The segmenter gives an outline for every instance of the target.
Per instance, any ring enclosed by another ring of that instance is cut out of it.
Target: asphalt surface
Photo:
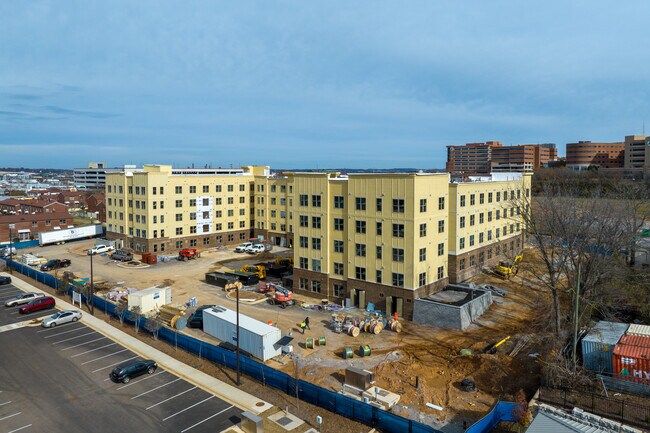
[[[139,359],[138,355],[125,348],[118,343],[85,326],[82,321],[45,329],[37,325],[0,331],[0,346],[2,353],[0,364],[0,432],[68,432],[72,433],[129,431],[152,432],[219,432],[239,422],[240,410],[159,367],[152,375],[144,375],[133,379],[128,384],[114,383],[107,377],[115,365],[126,360]],[[4,307],[5,300],[21,292],[13,286],[2,285],[0,289],[0,326],[16,323],[53,314],[53,310],[42,311],[26,315],[17,314],[18,307]]]

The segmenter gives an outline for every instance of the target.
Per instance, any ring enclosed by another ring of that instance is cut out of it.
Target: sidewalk
[[[146,359],[152,359],[165,369],[198,387],[245,411],[258,415],[272,408],[271,404],[189,366],[167,355],[84,311],[83,317],[81,321],[98,332],[115,341]],[[17,278],[12,278],[12,284],[24,291],[49,294]],[[57,307],[63,309],[80,309],[66,301],[56,298]],[[11,276],[3,272],[0,275]]]

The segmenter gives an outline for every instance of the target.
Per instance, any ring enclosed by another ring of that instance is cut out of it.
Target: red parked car
[[[55,298],[47,296],[46,297],[42,297],[35,299],[31,301],[27,304],[19,309],[20,314],[24,314],[46,309],[50,309],[55,307]]]

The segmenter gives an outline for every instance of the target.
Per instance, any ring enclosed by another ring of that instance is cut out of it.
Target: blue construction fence
[[[309,383],[267,366],[251,358],[241,355],[240,360],[240,368],[242,373],[261,382],[265,385],[281,390],[287,394],[330,411],[387,432],[422,433],[442,433],[434,428],[380,409],[371,405]],[[159,327],[158,338],[176,347],[232,369],[236,369],[236,355],[233,351],[208,343],[166,327]],[[499,402],[491,412],[468,429],[469,433],[487,433],[502,421],[513,421],[513,413],[514,403]],[[50,274],[42,273],[28,266],[12,262],[13,269],[35,280],[51,287],[56,288],[62,283]],[[117,317],[115,304],[102,298],[95,296],[93,300],[94,308]],[[128,310],[123,317],[124,321],[133,324],[137,318]],[[146,331],[147,318],[139,317],[139,328]],[[69,285],[67,292],[72,295],[73,286]],[[88,301],[82,294],[83,302]]]
[[[489,413],[466,430],[467,433],[484,433],[492,431],[500,422],[515,422],[517,419],[517,413],[518,405],[515,403],[499,401]]]
[[[22,249],[37,246],[39,246],[39,242],[37,238],[36,240],[23,241],[19,242],[15,242],[11,243],[11,246],[12,246],[17,249]],[[10,243],[2,243],[0,247],[6,247],[10,246],[10,244]]]

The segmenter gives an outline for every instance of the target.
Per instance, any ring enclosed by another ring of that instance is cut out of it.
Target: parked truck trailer
[[[50,244],[63,243],[69,241],[87,238],[91,238],[97,236],[102,235],[103,229],[101,224],[57,230],[39,233],[39,245],[42,246]]]

